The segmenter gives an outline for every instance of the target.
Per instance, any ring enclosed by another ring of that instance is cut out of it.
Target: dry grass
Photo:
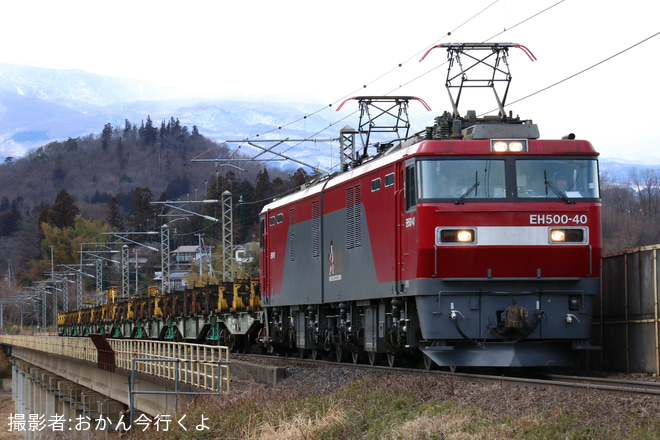
[[[470,414],[465,413],[457,413],[459,414],[424,415],[407,421],[393,429],[385,438],[394,440],[397,439],[416,439],[437,438],[436,436],[441,435],[443,439],[463,438],[462,428],[470,424],[471,418]]]
[[[299,413],[294,415],[291,419],[285,420],[280,419],[270,422],[264,422],[256,428],[254,433],[249,433],[245,438],[251,440],[278,440],[282,439],[303,440],[318,438],[319,434],[327,431],[333,425],[340,425],[346,422],[347,418],[347,414],[344,408],[331,407],[323,414],[316,414],[311,416]]]
[[[512,388],[499,385],[483,385],[455,378],[420,374],[368,373],[347,368],[297,369],[283,383],[259,387],[251,383],[244,391],[234,386],[231,398],[198,401],[198,406],[186,409],[191,420],[197,420],[202,412],[208,417],[211,428],[204,437],[178,432],[168,436],[146,433],[147,438],[184,440],[193,438],[266,440],[277,439],[371,439],[456,440],[495,439],[653,439],[660,438],[660,402],[656,399],[583,393],[521,387]]]

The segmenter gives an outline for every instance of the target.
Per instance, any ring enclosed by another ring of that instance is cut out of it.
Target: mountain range
[[[174,117],[183,125],[197,128],[202,135],[214,141],[239,140],[258,134],[270,133],[268,137],[298,139],[314,136],[333,124],[318,111],[320,106],[311,104],[251,102],[219,100],[189,100],[177,99],[172,91],[137,80],[108,77],[77,70],[58,70],[27,67],[0,63],[0,159],[23,157],[31,150],[54,141],[63,141],[93,133],[98,135],[108,122],[114,127],[123,127],[126,120],[137,123],[150,117],[155,126]],[[331,167],[333,160],[327,143],[310,143],[310,145],[294,149],[296,158],[313,166]],[[331,128],[321,137],[338,137],[339,128]],[[260,153],[260,149],[249,147],[240,151],[248,155]],[[278,162],[282,168],[299,168],[299,164]],[[282,127],[302,117],[302,122],[294,127]],[[274,156],[262,155],[262,159]]]
[[[137,80],[104,76],[77,70],[58,70],[29,67],[0,63],[0,159],[23,157],[30,151],[53,141],[62,141],[101,132],[108,122],[114,127],[123,127],[125,120],[133,122],[145,121],[149,116],[155,125],[174,117],[188,127],[196,127],[202,135],[214,141],[239,140],[258,134],[268,134],[260,139],[338,138],[340,128],[351,123],[355,126],[357,122],[349,121],[337,127],[333,110],[319,111],[320,105],[305,103],[278,103],[217,100],[176,100],[174,91]],[[321,142],[292,142],[279,149],[300,162],[283,161],[244,143],[229,144],[244,154],[280,160],[272,164],[288,170],[298,168],[301,163],[328,169],[335,168],[338,162],[338,143]],[[626,180],[632,168],[645,168],[644,164],[614,160],[601,160],[601,170],[620,180]],[[263,149],[272,147],[273,143],[262,144]]]

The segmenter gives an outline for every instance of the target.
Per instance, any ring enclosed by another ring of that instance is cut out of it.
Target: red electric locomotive
[[[373,363],[383,354],[390,365],[417,353],[428,366],[530,366],[573,365],[581,351],[594,348],[589,345],[593,300],[598,291],[601,246],[598,154],[589,142],[569,136],[560,140],[541,140],[535,123],[505,115],[504,102],[495,92],[500,109],[498,117],[458,116],[458,100],[452,98],[453,114],[446,113],[423,133],[388,143],[371,144],[368,140],[379,127],[372,117],[356,131],[342,130],[342,172],[326,177],[265,206],[261,214],[261,300],[265,314],[263,341],[275,348],[297,349],[302,355],[344,357],[350,354],[355,363],[363,357]],[[486,54],[475,63],[493,65],[493,74],[481,85],[495,90],[496,74],[503,73],[507,92],[511,75],[501,69],[513,44],[446,44],[450,57],[446,87],[460,79],[459,92],[472,85],[459,58],[468,50]],[[388,103],[405,110],[411,97],[357,97],[363,109]],[[364,153],[357,153],[353,145],[356,134],[366,138]],[[381,131],[410,126],[397,117],[397,122]],[[458,65],[462,72],[451,76]],[[366,154],[374,146],[376,154]]]

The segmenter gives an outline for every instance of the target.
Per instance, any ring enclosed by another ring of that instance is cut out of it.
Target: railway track
[[[571,376],[547,374],[543,378],[554,384],[568,384],[574,388],[579,387],[586,389],[594,389],[603,391],[640,394],[660,397],[660,382],[623,379],[602,378],[578,376]]]
[[[330,368],[336,367],[361,369],[372,371],[407,373],[431,374],[454,377],[473,382],[488,384],[498,383],[504,386],[517,386],[532,387],[559,390],[580,390],[585,392],[596,391],[609,393],[628,394],[660,397],[660,382],[581,376],[574,376],[542,373],[532,377],[497,374],[490,374],[428,370],[421,368],[392,367],[381,365],[357,364],[348,362],[342,363],[326,360],[303,359],[296,357],[275,357],[267,355],[244,354],[240,355],[233,354],[232,358],[260,364],[276,365],[286,367],[294,365],[299,366],[314,366]]]

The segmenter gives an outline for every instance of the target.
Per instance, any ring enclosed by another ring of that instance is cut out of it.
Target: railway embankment
[[[228,396],[201,399],[184,411],[195,420],[208,417],[205,423],[214,438],[263,439],[311,439],[344,438],[399,439],[405,438],[426,439],[650,439],[660,438],[660,399],[650,396],[592,390],[506,384],[502,382],[485,383],[456,375],[443,375],[383,369],[379,370],[329,363],[322,365],[276,359],[269,364],[283,367],[286,375],[280,382],[267,384],[235,377],[232,381],[232,393]],[[146,431],[136,438],[194,438],[187,433]],[[645,375],[645,379],[658,380]]]

